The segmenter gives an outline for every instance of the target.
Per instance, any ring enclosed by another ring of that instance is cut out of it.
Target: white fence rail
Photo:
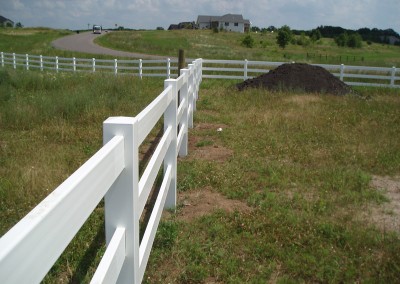
[[[343,64],[339,65],[332,65],[314,64],[312,65],[323,67],[348,85],[363,86],[391,87],[398,88],[400,87],[400,68],[393,67],[389,68],[381,67],[349,66]],[[284,62],[271,62],[259,61],[237,60],[211,60],[203,59],[203,78],[228,79],[234,79],[245,80],[266,73],[280,65],[284,64]]]
[[[193,113],[196,108],[196,101],[201,80],[201,58],[181,71],[182,75],[175,79],[165,79],[165,90],[136,117],[110,117],[103,124],[103,138],[104,146],[0,239],[0,283],[39,283],[47,273],[103,197],[105,198],[106,251],[92,279],[92,283],[140,283],[143,277],[163,208],[174,208],[176,202],[177,155],[186,156],[188,148],[188,128],[193,127]],[[139,147],[162,116],[164,120],[164,133],[147,165],[141,177],[139,177]],[[139,242],[139,219],[161,166],[163,166],[163,181],[141,242]]]
[[[33,69],[62,71],[83,72],[87,72],[108,71],[116,74],[129,74],[137,76],[141,78],[147,76],[173,78],[177,78],[177,60],[166,59],[164,60],[122,60],[86,59],[38,56],[34,55],[9,53],[0,52],[0,56],[1,66],[11,65],[14,69],[23,68],[27,70]],[[314,65],[323,67],[348,85],[361,86],[391,87],[396,88],[400,88],[400,68],[374,67],[360,66],[313,64]],[[211,60],[203,59],[203,78],[245,80],[266,73],[275,68],[285,63],[284,62],[251,61],[247,60]]]
[[[39,55],[35,55],[8,53],[0,52],[0,58],[1,66],[4,67],[8,65],[15,69],[22,68],[27,70],[34,69],[46,70],[78,72],[96,72],[100,71],[105,72],[112,72],[115,74],[129,74],[141,77],[164,77],[168,78],[177,77],[178,69],[177,65],[178,61],[169,59],[169,58],[162,60],[145,60],[139,59],[135,60],[101,59],[92,58],[92,59],[73,58],[53,57]]]

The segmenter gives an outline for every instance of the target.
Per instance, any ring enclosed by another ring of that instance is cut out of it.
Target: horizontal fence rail
[[[201,58],[190,63],[187,68],[181,70],[181,75],[176,79],[166,79],[164,91],[135,117],[110,117],[103,123],[103,147],[11,229],[0,240],[0,283],[39,283],[45,276],[104,196],[106,242],[107,248],[90,283],[138,283],[142,281],[163,208],[176,208],[177,156],[187,156],[188,146],[188,129],[193,126],[193,112],[195,111],[199,88],[202,79],[201,66]],[[139,147],[161,118],[164,122],[163,134],[142,175],[139,177]],[[163,170],[162,183],[141,241],[139,237],[139,220],[161,167]],[[42,57],[40,61],[45,65],[44,60],[50,60]],[[76,60],[74,64],[79,64],[80,60]]]
[[[393,67],[389,68],[381,67],[351,66],[343,64],[339,65],[312,64],[310,65],[319,66],[327,70],[335,76],[349,85],[358,86],[368,86],[385,87],[400,88],[400,68]],[[285,63],[285,62],[271,62],[259,61],[237,60],[211,60],[203,59],[203,78],[226,79],[231,79],[246,80],[266,73]]]
[[[15,69],[20,68],[28,70],[35,69],[43,70],[78,72],[107,72],[116,74],[127,74],[141,77],[156,77],[177,78],[178,68],[178,61],[174,59],[150,60],[144,60],[140,59],[134,60],[102,59],[91,58],[93,59],[76,58],[51,57],[47,56],[9,53],[1,52],[0,57],[1,67],[10,66]]]
[[[155,77],[176,78],[178,74],[177,60],[168,59],[160,60],[124,60],[86,59],[39,56],[35,55],[8,53],[0,52],[1,67],[12,66],[14,69],[21,68],[28,70],[33,69],[62,71],[83,72],[112,72],[115,74],[128,74],[141,77]],[[347,65],[311,64],[313,65],[323,67],[348,85],[359,86],[368,86],[400,88],[400,68],[392,67],[378,67],[356,66]],[[202,59],[202,78],[246,80],[267,73],[271,70],[283,64],[292,62],[274,62],[242,60],[216,60]]]

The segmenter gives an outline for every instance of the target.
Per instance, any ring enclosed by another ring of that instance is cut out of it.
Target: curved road
[[[164,59],[169,58],[165,56],[149,55],[138,53],[128,52],[115,50],[103,47],[98,45],[94,43],[94,39],[99,36],[104,35],[94,34],[91,32],[82,32],[84,33],[75,34],[60,38],[52,42],[52,46],[58,49],[72,51],[94,54],[99,54],[110,55],[118,57],[128,57],[144,59]]]

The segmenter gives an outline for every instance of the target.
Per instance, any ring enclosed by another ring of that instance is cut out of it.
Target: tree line
[[[369,45],[373,42],[386,44],[393,43],[400,46],[400,35],[392,29],[387,29],[383,30],[375,28],[371,29],[367,28],[358,29],[358,30],[345,29],[341,27],[327,26],[320,26],[315,29],[309,30],[291,30],[289,26],[286,25],[278,29],[273,26],[261,29],[255,26],[251,28],[253,32],[277,32],[277,43],[281,48],[285,48],[286,45],[290,43],[294,44],[305,45],[318,40],[323,37],[328,38],[333,38],[338,46],[356,48],[362,47],[362,41],[366,41]],[[297,38],[294,37],[296,34]]]

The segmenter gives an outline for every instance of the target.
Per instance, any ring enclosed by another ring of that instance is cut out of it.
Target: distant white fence
[[[389,68],[381,67],[349,66],[343,64],[337,65],[311,64],[313,65],[323,67],[348,85],[361,86],[391,87],[400,88],[400,68],[393,67]],[[271,70],[285,63],[283,62],[271,62],[259,61],[237,60],[211,60],[203,59],[203,78],[233,79],[246,80],[262,74],[267,73]]]
[[[110,117],[103,123],[103,140],[104,146],[0,239],[0,283],[38,283],[42,280],[103,197],[105,198],[106,251],[90,283],[140,283],[143,277],[163,208],[174,208],[176,204],[177,156],[186,156],[188,149],[188,128],[193,127],[193,113],[196,108],[196,101],[201,80],[201,58],[180,71],[182,75],[175,79],[166,79],[164,91],[140,113],[135,117]],[[139,147],[162,116],[164,121],[164,132],[141,177],[139,177]],[[151,190],[161,166],[163,166],[163,180],[149,220],[141,241],[139,243],[139,219],[143,211]]]
[[[19,67],[28,70],[32,68],[43,70],[67,71],[80,72],[96,72],[102,70],[112,72],[116,74],[129,74],[137,76],[141,78],[147,76],[173,78],[177,77],[177,60],[166,59],[164,60],[121,60],[87,59],[52,57],[31,55],[25,54],[25,55],[1,52],[0,55],[1,66],[11,65],[15,69]],[[323,67],[348,85],[359,86],[368,86],[400,88],[400,68],[393,67],[389,68],[385,67],[375,67],[342,65],[311,64]],[[238,60],[213,60],[203,59],[203,78],[245,80],[266,73],[279,66],[289,62],[274,62],[260,61]]]
[[[102,59],[98,59],[94,58],[90,59],[76,58],[67,58],[55,56],[54,57],[38,55],[7,53],[1,52],[0,57],[1,67],[12,66],[14,69],[21,68],[28,70],[33,69],[38,69],[42,71],[47,70],[52,70],[57,72],[61,71],[80,72],[111,72],[115,74],[129,74],[141,77],[167,77],[165,78],[177,77],[178,69],[177,65],[178,61],[169,59],[169,58],[162,60],[144,60],[140,59],[134,60]]]

